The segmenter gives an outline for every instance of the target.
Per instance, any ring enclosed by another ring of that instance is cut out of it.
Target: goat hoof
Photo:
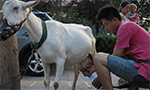
[[[47,86],[46,81],[44,81],[45,89]]]
[[[54,82],[54,89],[57,90],[59,86],[60,85],[56,82]]]

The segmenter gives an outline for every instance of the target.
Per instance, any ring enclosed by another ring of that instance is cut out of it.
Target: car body
[[[19,58],[20,72],[22,72],[25,68],[28,62],[28,61],[32,61],[29,64],[27,71],[28,74],[36,76],[43,75],[43,64],[42,64],[40,56],[39,57],[38,53],[32,53],[32,50],[30,45],[32,41],[31,40],[28,34],[25,30],[22,29],[18,31],[16,35],[17,35],[18,49],[19,54]],[[48,20],[52,20],[52,19],[46,12],[32,11],[37,17],[42,18],[40,19],[44,21]]]

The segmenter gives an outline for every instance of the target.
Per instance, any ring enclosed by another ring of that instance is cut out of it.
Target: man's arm
[[[122,57],[123,51],[124,53],[125,48],[120,49],[114,50],[112,55],[120,57]]]

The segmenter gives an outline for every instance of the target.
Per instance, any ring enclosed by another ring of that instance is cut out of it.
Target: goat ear
[[[36,6],[38,4],[40,4],[38,3],[42,0],[37,0],[39,1],[31,1],[25,2],[22,4],[24,8],[28,8]]]

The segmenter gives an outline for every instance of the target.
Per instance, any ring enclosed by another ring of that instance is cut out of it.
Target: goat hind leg
[[[77,65],[73,65],[74,73],[74,80],[72,85],[72,89],[70,90],[75,90],[78,77],[80,72],[79,71],[77,67]]]

